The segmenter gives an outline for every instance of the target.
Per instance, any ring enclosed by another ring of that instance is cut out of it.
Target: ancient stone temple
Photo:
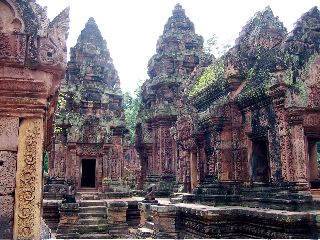
[[[66,43],[69,18],[67,8],[50,22],[46,16],[46,10],[31,0],[0,0],[0,239],[47,239],[51,237],[66,239],[152,238],[156,239],[217,238],[319,238],[320,234],[320,58],[320,11],[316,6],[301,16],[290,34],[269,7],[255,14],[243,28],[233,47],[222,56],[216,59],[203,51],[203,39],[195,33],[194,25],[186,16],[180,4],[176,5],[157,44],[156,53],[149,61],[148,69],[149,77],[141,88],[141,105],[138,116],[135,148],[130,143],[124,119],[123,99],[118,75],[106,44],[93,18],[89,19],[71,51],[68,65]],[[49,160],[49,176],[43,174],[45,160]],[[135,190],[138,185],[142,190]]]
[[[189,78],[191,73],[198,64],[205,64],[208,60],[207,56],[203,53],[203,38],[195,33],[194,25],[185,14],[185,10],[178,3],[172,12],[172,16],[168,20],[164,28],[163,34],[159,39],[157,44],[156,53],[150,60],[148,66],[148,72],[150,79],[146,80],[142,87],[142,105],[139,112],[137,127],[136,147],[141,159],[141,183],[140,187],[145,186],[151,183],[157,183],[158,187],[158,194],[168,194],[172,189],[177,177],[178,183],[190,182],[190,173],[184,171],[185,166],[177,165],[177,152],[178,150],[170,130],[174,125],[184,105],[183,92],[183,83]],[[177,176],[177,169],[181,170],[184,174]]]
[[[313,220],[301,222],[300,228],[291,232],[282,228],[275,228],[270,232],[270,226],[284,224],[288,230],[292,224],[299,224],[299,220],[284,221],[279,219],[287,215],[319,208],[319,204],[316,200],[319,186],[319,171],[317,147],[320,135],[319,122],[319,88],[320,82],[319,41],[320,11],[315,7],[303,15],[297,22],[293,31],[288,34],[279,19],[274,16],[269,7],[254,16],[242,30],[234,46],[222,57],[214,61],[208,68],[197,68],[190,80],[195,83],[188,91],[188,115],[180,116],[174,130],[178,144],[183,145],[184,151],[178,152],[178,157],[190,162],[191,173],[194,159],[196,159],[195,170],[198,180],[198,184],[192,195],[193,200],[217,206],[222,205],[234,206],[259,207],[256,213],[245,213],[253,218],[247,222],[255,221],[255,214],[261,218],[259,229],[245,224],[237,226],[242,233],[234,236],[243,237],[255,236],[264,237],[316,236]],[[182,230],[196,235],[196,228],[204,226],[209,222],[197,223],[184,212],[180,219],[183,223]],[[262,222],[269,218],[260,211],[264,208],[286,210],[280,218],[273,219],[274,224]],[[227,237],[220,228],[220,232],[212,235],[213,236]],[[221,213],[222,220],[231,221],[225,213]],[[247,210],[238,208],[240,215]],[[308,218],[310,212],[300,218]],[[203,232],[203,236],[210,237]],[[237,218],[237,214],[232,215]]]
[[[269,189],[274,195],[278,190],[283,194],[283,189],[299,191],[304,191],[317,184],[318,178],[316,144],[319,138],[319,128],[315,121],[319,113],[318,108],[319,102],[318,95],[318,62],[319,46],[316,29],[319,25],[319,10],[315,8],[306,13],[297,23],[292,33],[288,34],[280,21],[273,14],[270,8],[266,8],[263,12],[259,12],[249,21],[240,34],[235,46],[228,51],[226,55],[205,69],[200,69],[193,75],[197,80],[193,88],[189,93],[189,100],[194,108],[193,115],[180,117],[177,125],[178,139],[183,145],[188,145],[188,141],[196,143],[196,151],[186,148],[189,155],[193,152],[197,155],[199,179],[199,191],[210,191],[211,187],[213,192],[207,192],[207,196],[224,191],[239,194],[231,190],[235,184],[240,191],[239,183],[243,187],[243,191],[254,191],[255,187],[261,191],[265,185],[264,193]],[[210,83],[204,87],[200,82],[205,80]],[[286,198],[291,193],[285,192]]]
[[[175,161],[170,164],[170,170],[178,183],[182,182],[186,193],[175,194],[171,196],[171,203],[140,203],[141,223],[137,236],[159,238],[261,238],[319,238],[319,167],[318,163],[320,131],[319,125],[320,47],[320,11],[315,7],[303,15],[297,22],[292,32],[288,33],[278,18],[274,16],[271,9],[267,8],[256,14],[243,28],[233,47],[225,54],[206,67],[200,64],[194,69],[190,77],[183,86],[183,103],[165,136],[172,139],[169,145],[164,145],[167,141],[159,142],[153,124],[147,132],[148,120],[137,124],[138,142],[137,146],[144,159],[147,173],[153,172],[154,165],[167,163],[161,159],[161,152],[173,154]],[[147,88],[153,78],[144,84],[142,102],[146,105],[148,99],[164,98],[166,94],[156,94],[154,88]],[[160,154],[153,158],[154,148],[159,143]],[[150,110],[154,103],[150,99]],[[190,179],[181,181],[182,176]],[[152,165],[155,158],[156,164]]]
[[[59,86],[65,74],[67,53],[65,44],[67,36],[69,18],[67,9],[62,12],[51,22],[46,18],[46,10],[41,7],[33,1],[24,1],[0,0],[0,7],[0,146],[0,239],[40,239],[42,194],[43,158],[44,147],[50,145],[52,133],[52,122]]]
[[[103,180],[106,182],[112,179],[121,179],[124,175],[124,160],[123,137],[126,130],[124,121],[123,98],[120,87],[120,81],[105,41],[102,36],[93,18],[90,18],[86,24],[79,37],[76,45],[71,49],[66,78],[61,87],[58,110],[56,117],[56,130],[54,150],[49,165],[49,175],[68,179],[73,178],[75,182],[75,188],[82,191],[90,189],[91,191],[102,190]]]

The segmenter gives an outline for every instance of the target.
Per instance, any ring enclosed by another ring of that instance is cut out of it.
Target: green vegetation
[[[47,151],[45,151],[43,157],[43,168],[45,173],[48,173],[48,169],[49,159],[49,155]]]
[[[319,166],[320,164],[320,142],[317,142],[317,149],[318,161]]]
[[[216,35],[212,35],[206,42],[205,46],[203,51],[207,54],[213,54],[214,56],[218,56],[218,58],[214,60],[212,64],[205,69],[195,83],[188,95],[191,96],[195,95],[210,86],[212,83],[220,81],[222,82],[224,77],[224,64],[226,52],[230,49],[231,45],[230,46],[229,42],[225,44],[221,44],[217,36]]]
[[[223,79],[224,75],[224,56],[222,56],[222,57],[216,60],[209,66],[205,69],[197,80],[197,81],[190,92],[189,91],[189,96],[193,96],[201,91],[206,88],[214,82]]]
[[[123,97],[124,97],[124,101],[125,119],[126,123],[129,130],[130,138],[130,142],[133,144],[135,140],[135,128],[137,120],[138,111],[140,106],[140,100],[141,102],[140,93],[141,89],[139,86],[138,88],[135,92],[135,96],[133,96],[128,92],[125,93]]]

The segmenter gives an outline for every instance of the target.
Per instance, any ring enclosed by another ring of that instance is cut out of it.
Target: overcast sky
[[[68,50],[75,45],[78,37],[85,24],[90,17],[94,18],[104,38],[107,42],[107,46],[119,75],[123,92],[129,91],[132,92],[136,89],[138,81],[147,79],[147,64],[149,60],[156,51],[156,43],[163,30],[165,24],[170,16],[175,5],[179,2],[185,10],[186,14],[195,25],[196,33],[203,36],[205,40],[214,34],[219,37],[221,43],[229,41],[233,44],[242,28],[251,17],[258,11],[262,10],[269,5],[272,9],[274,14],[279,17],[289,31],[291,31],[295,22],[302,14],[310,9],[314,6],[320,7],[320,0],[36,0],[40,5],[48,7],[48,16],[51,21],[61,10],[68,6],[71,6],[70,15],[70,26],[68,42]]]

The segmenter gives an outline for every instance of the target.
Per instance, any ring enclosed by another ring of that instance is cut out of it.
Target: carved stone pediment
[[[77,148],[77,154],[81,156],[97,156],[102,154],[101,147],[101,145],[93,144],[88,144],[84,145],[78,145]]]

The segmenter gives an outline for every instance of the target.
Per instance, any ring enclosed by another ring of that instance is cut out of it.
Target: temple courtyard
[[[137,96],[128,98],[121,90],[119,77],[106,42],[94,18],[89,18],[79,36],[76,44],[69,50],[66,46],[69,28],[69,7],[51,21],[46,17],[46,9],[32,0],[0,0],[0,239],[114,239],[265,238],[320,238],[320,10],[315,6],[298,18],[294,28],[290,33],[269,6],[256,13],[240,31],[234,45],[217,58],[204,48],[204,38],[196,33],[194,24],[180,3],[175,5],[157,42],[155,53],[148,62],[148,77],[137,90]]]

